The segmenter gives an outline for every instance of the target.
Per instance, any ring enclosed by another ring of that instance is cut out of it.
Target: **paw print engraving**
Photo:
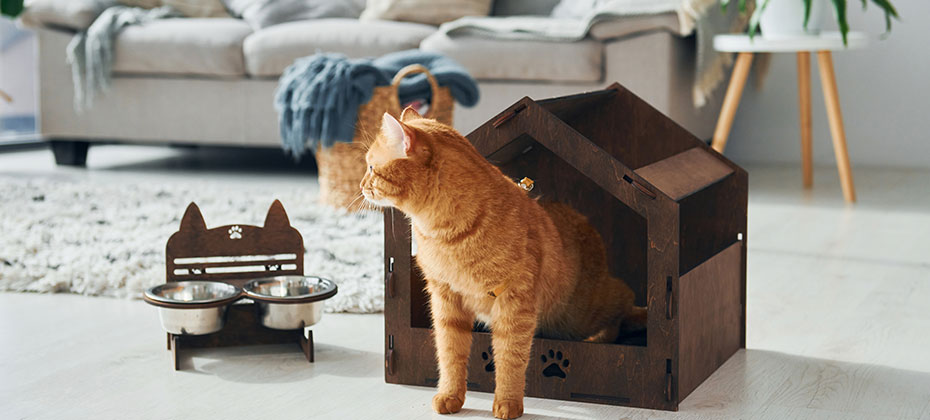
[[[564,369],[568,368],[570,364],[569,360],[563,357],[562,351],[554,352],[551,348],[548,352],[548,358],[545,354],[541,355],[541,360],[544,365],[548,362],[552,362],[542,370],[543,377],[558,377],[564,379],[567,375]]]
[[[484,361],[488,361],[484,368],[486,372],[494,372],[495,368],[495,364],[493,358],[493,352],[491,347],[488,347],[488,349],[485,353],[483,351],[481,356]]]
[[[231,239],[241,239],[242,237],[242,229],[237,225],[230,227],[228,231],[229,237]]]

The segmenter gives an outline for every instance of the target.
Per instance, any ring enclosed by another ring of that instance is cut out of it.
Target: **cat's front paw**
[[[523,414],[523,404],[522,400],[502,399],[495,397],[493,404],[493,414],[496,418],[503,419],[515,419],[521,417]]]
[[[457,396],[446,394],[437,394],[433,397],[432,404],[434,411],[440,414],[452,414],[460,411],[464,403],[464,399]]]

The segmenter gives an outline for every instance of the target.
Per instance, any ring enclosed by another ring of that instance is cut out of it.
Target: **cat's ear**
[[[408,156],[413,149],[413,145],[415,141],[415,136],[412,130],[407,127],[401,122],[386,112],[383,115],[382,125],[381,130],[387,141],[388,146],[396,148],[398,155]]]
[[[401,117],[401,121],[406,122],[411,120],[418,119],[422,118],[420,114],[411,106],[407,106],[402,112]]]
[[[382,119],[381,131],[390,144],[395,144],[404,140],[405,133],[403,124],[390,114],[385,112]]]
[[[280,201],[276,199],[269,208],[263,227],[266,228],[272,227],[277,228],[286,228],[290,227],[289,219]]]
[[[206,226],[203,217],[199,208],[193,201],[188,206],[181,220],[179,231],[206,231]]]

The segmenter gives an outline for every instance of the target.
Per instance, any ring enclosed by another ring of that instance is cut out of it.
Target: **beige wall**
[[[903,19],[894,23],[892,34],[885,40],[878,39],[884,28],[883,15],[872,4],[864,14],[858,1],[850,1],[850,23],[853,28],[876,34],[875,39],[867,49],[834,53],[834,59],[850,152],[853,165],[872,166],[930,167],[930,36],[925,21],[930,18],[930,2],[923,0],[892,0]],[[773,57],[770,71],[763,90],[757,91],[748,84],[735,122],[727,152],[736,162],[799,162],[799,141],[795,58],[789,54],[780,54]],[[814,130],[814,158],[818,164],[835,164],[815,59],[812,70],[812,91]]]

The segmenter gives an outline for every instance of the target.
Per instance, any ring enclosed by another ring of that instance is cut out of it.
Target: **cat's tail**
[[[623,319],[621,326],[621,332],[636,332],[645,330],[647,327],[647,321],[648,319],[646,307],[633,306],[630,314]]]

